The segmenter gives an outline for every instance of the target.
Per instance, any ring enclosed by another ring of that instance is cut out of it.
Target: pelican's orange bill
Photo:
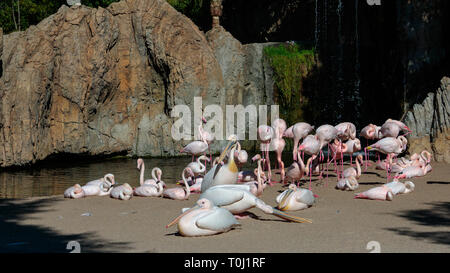
[[[168,228],[175,224],[184,216],[190,212],[200,207],[201,206],[197,205],[187,210],[174,219],[174,220],[167,225],[166,224],[166,228]]]

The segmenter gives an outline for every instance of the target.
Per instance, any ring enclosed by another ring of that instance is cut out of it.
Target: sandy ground
[[[128,201],[120,201],[105,197],[94,197],[75,200],[65,199],[61,196],[20,200],[0,200],[0,252],[70,252],[66,249],[68,241],[77,241],[81,247],[81,252],[291,252],[299,253],[308,252],[370,252],[366,248],[368,243],[372,241],[380,242],[381,252],[450,252],[450,165],[433,163],[433,172],[425,177],[413,180],[417,189],[411,194],[395,196],[393,202],[385,201],[353,200],[354,192],[344,192],[333,189],[337,179],[333,176],[328,179],[328,188],[320,181],[313,181],[313,190],[319,197],[315,206],[303,211],[293,212],[292,214],[314,220],[312,224],[290,223],[271,215],[267,215],[255,208],[250,211],[260,218],[240,220],[241,227],[219,235],[196,238],[178,236],[176,226],[166,229],[165,225],[180,213],[181,208],[193,206],[199,195],[192,195],[188,201],[177,201],[160,198],[146,198],[134,197]],[[385,171],[375,171],[372,166],[360,179],[360,188],[355,192],[361,192],[385,182]],[[278,184],[264,191],[262,198],[266,203],[275,206],[275,197],[282,190],[282,186]],[[90,217],[81,215],[90,212]]]

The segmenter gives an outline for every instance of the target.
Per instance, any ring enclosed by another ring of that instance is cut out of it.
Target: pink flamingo
[[[286,130],[286,122],[282,119],[276,119],[273,123],[273,129],[275,132],[274,137],[271,142],[272,148],[276,152],[277,158],[278,166],[280,169],[281,173],[281,177],[280,182],[283,182],[285,176],[284,163],[282,160],[282,153],[286,144],[284,138],[283,140],[283,135]]]
[[[194,174],[192,170],[188,167],[187,167],[183,170],[182,174],[182,178],[185,185],[185,188],[179,187],[167,189],[163,191],[163,197],[164,197],[176,200],[186,200],[189,198],[190,194],[190,189],[189,184],[185,176],[185,173],[188,173],[190,177],[194,177]]]
[[[212,160],[212,154],[210,148],[211,143],[214,141],[214,135],[208,132],[203,130],[202,124],[200,124],[198,129],[199,131],[200,137],[202,141],[206,141],[206,142],[208,145],[208,151],[210,155],[210,163]],[[205,118],[203,116],[202,118],[202,123],[206,124],[207,122]]]
[[[262,125],[258,127],[258,139],[261,141],[260,148],[263,155],[262,156],[265,160],[268,173],[269,184],[272,184],[271,173],[270,161],[269,154],[270,143],[272,139],[274,133],[272,127],[266,125]]]
[[[359,139],[355,138],[356,139],[351,139],[346,142],[347,149],[345,153],[345,154],[349,154],[351,159],[352,160],[350,162],[352,167],[353,163],[353,154],[361,150],[361,144]]]
[[[317,135],[320,141],[321,151],[325,144],[327,145],[327,162],[326,167],[327,177],[328,179],[328,166],[330,161],[329,157],[330,151],[330,145],[329,143],[337,138],[338,131],[335,127],[331,125],[326,124],[321,126],[316,130],[316,137]]]
[[[419,166],[409,166],[405,168],[400,172],[395,175],[394,179],[407,179],[419,177],[422,177],[426,175],[428,171],[427,166],[427,164],[420,163],[422,164]]]
[[[343,178],[356,177],[354,178],[359,179],[361,175],[361,170],[360,161],[362,165],[363,163],[363,159],[362,155],[358,155],[355,160],[356,162],[356,170],[354,167],[346,168],[342,174]]]
[[[265,160],[258,154],[252,158],[252,161],[257,161],[257,163],[258,167],[256,168],[254,172],[257,178],[256,181],[251,181],[244,184],[246,184],[250,186],[250,192],[256,196],[258,197],[262,195],[264,188],[262,175],[260,175],[264,172],[262,171],[261,162]]]
[[[384,201],[389,200],[387,201],[392,201],[394,195],[391,188],[388,187],[384,185],[382,186],[373,188],[365,192],[357,194],[354,198],[357,199],[367,199]]]
[[[296,161],[297,159],[297,153],[298,145],[299,141],[303,139],[310,134],[310,133],[314,128],[314,127],[307,123],[303,122],[299,122],[290,127],[283,133],[283,137],[293,138],[294,140],[293,155],[293,160]]]
[[[371,150],[378,151],[382,153],[387,155],[386,169],[387,171],[387,179],[391,178],[390,177],[390,172],[388,166],[392,166],[392,157],[397,155],[401,153],[405,150],[406,150],[407,139],[403,136],[399,136],[398,138],[387,137],[380,140],[374,144],[368,147],[367,146],[367,150]]]
[[[331,161],[327,164],[329,165],[329,164],[334,161],[335,163],[335,167],[338,181],[340,178],[340,174],[342,173],[343,169],[343,155],[348,149],[347,144],[341,142],[336,139],[335,140],[333,144],[332,142],[330,146],[331,148],[333,157]],[[337,165],[336,160],[340,160],[342,165],[341,170],[339,169]]]
[[[335,126],[335,127],[338,131],[338,138],[341,143],[350,139],[352,139],[352,140],[356,138],[356,126],[352,123],[348,122],[344,122]],[[341,173],[343,170],[343,154],[341,154]]]
[[[299,151],[303,151],[307,154],[312,156],[312,160],[316,159],[316,158],[320,151],[320,142],[318,138],[318,136],[308,135],[303,141],[301,145],[298,148]],[[311,190],[312,172],[313,174],[312,162],[308,165],[309,171],[310,181],[309,186],[309,190]]]
[[[190,143],[180,150],[180,153],[187,153],[192,155],[192,163],[194,160],[194,156],[198,156],[204,154],[205,154],[205,152],[208,148],[209,146],[205,139],[201,140],[203,141],[194,141]]]
[[[367,146],[369,146],[368,141],[369,140],[377,140],[379,135],[379,130],[382,128],[379,126],[377,126],[373,124],[369,124],[369,125],[363,128],[360,133],[360,136],[365,138],[366,140],[366,147],[364,148],[365,156],[365,171],[367,171],[367,167],[370,166],[370,163],[368,163],[369,158],[369,154],[367,152]],[[378,158],[378,162],[376,163],[379,163],[379,155],[377,152]]]
[[[412,132],[404,123],[397,120],[388,119],[381,127],[378,137],[381,138],[388,137],[392,137],[397,138],[401,130],[408,132],[403,136],[409,135]]]

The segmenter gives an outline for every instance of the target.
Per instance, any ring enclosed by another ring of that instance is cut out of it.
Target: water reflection
[[[89,181],[103,177],[107,173],[113,173],[117,184],[128,183],[132,186],[139,186],[139,172],[136,167],[136,159],[109,159],[103,161],[83,163],[84,162],[77,162],[72,165],[57,162],[29,169],[4,171],[0,172],[0,198],[23,198],[41,196],[59,195],[63,193],[65,189],[74,184],[78,183],[82,185]],[[163,172],[162,178],[166,183],[171,184],[180,179],[183,168],[190,162],[191,158],[183,157],[184,158],[156,159],[144,159],[145,163],[145,178],[151,178],[151,169],[156,166],[160,167]]]

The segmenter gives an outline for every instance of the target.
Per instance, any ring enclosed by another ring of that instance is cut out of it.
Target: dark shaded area
[[[412,237],[431,241],[435,243],[450,245],[450,202],[435,202],[431,203],[426,203],[426,205],[431,206],[429,209],[412,210],[400,212],[397,216],[401,217],[420,225],[437,228],[443,228],[439,231],[427,232],[416,231],[409,228],[393,228],[387,229],[400,235]]]
[[[436,91],[443,76],[450,75],[450,44],[447,38],[450,34],[449,24],[450,2],[443,0],[406,1],[382,1],[380,6],[369,6],[366,1],[354,0],[294,0],[290,1],[250,0],[223,0],[224,11],[221,19],[222,25],[243,43],[297,41],[303,43],[315,45],[321,65],[304,85],[304,92],[309,105],[302,105],[301,101],[297,107],[303,107],[305,111],[304,120],[316,124],[336,124],[342,121],[352,121],[359,129],[371,122],[380,125],[388,118],[401,119],[406,111],[414,104],[422,101],[428,92]]]
[[[61,201],[53,199],[44,199],[23,203],[19,203],[8,200],[0,200],[0,253],[70,253],[72,249],[67,250],[67,244],[71,241],[76,241],[80,243],[82,253],[89,252],[122,252],[128,248],[126,243],[114,243],[102,241],[96,234],[91,233],[87,233],[68,235],[63,235],[53,230],[46,227],[31,225],[25,225],[18,222],[26,219],[33,218],[33,213],[50,210],[47,208],[50,204]]]

